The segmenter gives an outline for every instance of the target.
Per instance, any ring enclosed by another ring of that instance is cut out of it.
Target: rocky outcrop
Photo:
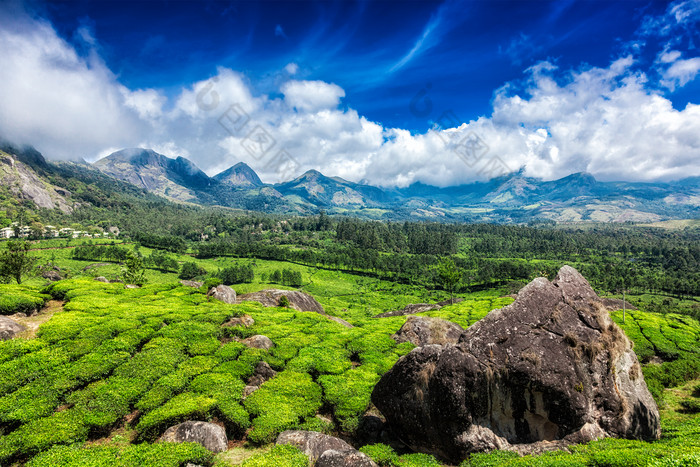
[[[356,450],[346,442],[338,438],[316,432],[308,431],[291,430],[283,432],[279,435],[276,441],[276,445],[291,445],[296,447],[304,453],[309,459],[309,465],[330,467],[333,466],[344,466],[375,467],[377,466],[370,458]]]
[[[213,453],[224,452],[227,448],[228,440],[224,428],[216,424],[199,421],[188,421],[168,428],[158,441],[165,442],[174,442],[178,443],[189,442],[194,442],[200,444]]]
[[[203,283],[204,282],[199,281],[185,280],[180,280],[180,284],[186,287],[190,287],[197,288],[202,287]]]
[[[396,334],[391,336],[397,343],[410,342],[419,347],[424,345],[435,344],[443,345],[449,343],[456,344],[464,330],[461,326],[443,319],[423,316],[410,316]]]
[[[211,288],[206,295],[212,298],[223,302],[227,304],[235,304],[237,296],[235,291],[231,287],[224,285],[220,285]]]
[[[94,280],[97,281],[105,283],[109,283],[110,282],[106,277],[102,276],[97,276],[99,277],[95,277]]]
[[[308,311],[320,313],[325,313],[322,306],[315,298],[305,292],[275,289],[267,289],[262,291],[245,294],[239,296],[239,301],[256,301],[267,307],[273,307],[280,306],[280,300],[282,296],[286,296],[289,302],[289,307],[298,311]]]
[[[72,204],[67,198],[71,194],[67,190],[61,189],[42,180],[31,166],[17,159],[17,155],[13,156],[0,149],[0,185],[8,188],[17,199],[24,200],[31,200],[37,207],[51,209],[56,208],[67,214],[73,211]],[[47,163],[40,154],[36,152],[37,161],[45,165]],[[30,152],[26,148],[23,152]],[[9,152],[12,148],[6,148]]]
[[[9,318],[4,316],[0,316],[0,341],[8,340],[14,338],[18,334],[22,332],[27,329],[24,325],[20,324]]]
[[[525,453],[550,449],[607,436],[651,440],[660,437],[659,412],[648,390],[630,341],[608,315],[604,305],[585,279],[573,268],[564,266],[553,282],[538,277],[520,291],[515,302],[502,309],[494,310],[463,333],[456,345],[424,345],[403,356],[392,369],[382,377],[372,393],[372,401],[385,417],[393,432],[414,450],[431,453],[457,464],[470,453],[495,449],[507,449]]]
[[[268,350],[274,346],[273,342],[266,336],[262,335],[255,335],[245,339],[241,341],[244,345],[250,348],[255,348],[259,349]]]

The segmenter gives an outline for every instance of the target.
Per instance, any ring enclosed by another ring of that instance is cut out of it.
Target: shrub
[[[391,447],[381,443],[377,444],[364,446],[359,450],[368,456],[381,467],[390,467],[398,465],[399,456],[395,453]]]
[[[168,427],[179,423],[189,419],[207,419],[210,411],[216,402],[213,398],[205,396],[189,393],[183,393],[176,396],[163,405],[155,409],[142,417],[136,427],[140,438],[144,440],[152,440],[158,437]]]
[[[279,445],[274,447],[268,452],[250,457],[241,464],[241,467],[307,467],[309,462],[307,457],[300,451],[296,447],[288,445]]]
[[[25,313],[29,314],[41,308],[50,297],[45,294],[41,294],[21,286],[0,284],[0,315],[7,315],[17,313]]]
[[[253,421],[253,428],[248,437],[254,442],[262,444],[271,442],[277,434],[298,424],[301,419],[315,414],[322,404],[321,388],[314,382],[308,374],[286,370],[279,373],[244,401],[245,408],[253,415],[258,416]]]
[[[185,280],[190,280],[194,279],[199,276],[206,274],[205,270],[199,266],[198,266],[196,262],[186,262],[182,265],[180,273],[178,277]]]
[[[108,446],[93,446],[89,447],[69,446],[55,446],[49,450],[37,456],[27,463],[27,467],[52,467],[56,466],[69,467],[130,467],[134,466],[147,467],[180,467],[181,465],[192,464],[209,465],[214,455],[198,444],[194,443],[159,443],[151,445],[147,444],[132,445],[124,447]]]

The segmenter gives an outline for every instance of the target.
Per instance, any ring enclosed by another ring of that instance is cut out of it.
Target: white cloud
[[[288,81],[282,86],[281,90],[285,97],[285,101],[292,107],[296,108],[303,111],[315,111],[323,109],[332,109],[338,106],[341,98],[345,96],[344,90],[335,84],[331,84],[320,81]]]
[[[694,58],[674,61],[670,67],[663,71],[663,79],[660,83],[673,91],[677,87],[681,87],[694,80],[700,70],[700,57],[696,57]]]
[[[299,67],[298,64],[291,62],[293,63],[290,63],[285,66],[285,70],[288,74],[293,75],[294,75],[299,71]]]

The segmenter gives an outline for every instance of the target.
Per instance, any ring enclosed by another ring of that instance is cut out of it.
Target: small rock
[[[435,344],[443,345],[449,343],[456,344],[464,331],[462,327],[454,323],[442,319],[422,316],[410,316],[396,334],[391,337],[398,343],[410,342],[419,347],[424,345]]]
[[[236,293],[231,287],[224,285],[218,285],[218,286],[211,288],[207,294],[209,296],[217,300],[219,300],[227,304],[236,304]]]
[[[25,326],[18,323],[9,318],[0,315],[0,341],[8,340],[14,338],[18,334],[22,332],[27,329]]]
[[[242,394],[242,399],[246,398],[259,389],[259,386],[250,385],[246,385],[248,386],[245,386]]]
[[[102,276],[97,276],[99,277],[95,277],[94,280],[97,281],[105,283],[109,283],[110,282],[106,277]]]
[[[263,383],[272,378],[278,373],[270,367],[268,363],[264,361],[260,361],[256,367],[254,374],[248,381],[248,385],[253,386],[261,386]]]
[[[253,348],[268,350],[274,346],[273,342],[266,336],[262,335],[255,335],[250,337],[243,340],[242,343],[248,347]]]
[[[198,288],[202,286],[203,282],[194,281],[190,280],[180,280],[181,285],[188,287]]]
[[[199,421],[188,421],[168,428],[158,441],[164,442],[174,442],[178,443],[187,442],[194,442],[200,444],[213,453],[224,452],[227,448],[228,440],[225,431],[221,426],[211,423]]]
[[[354,449],[342,451],[331,449],[323,453],[315,464],[315,467],[378,467],[378,465],[368,456]]]
[[[125,287],[127,289],[135,289],[140,288],[142,287],[136,284],[126,284]]]
[[[338,438],[312,431],[292,430],[288,430],[280,434],[276,441],[275,445],[291,445],[300,449],[309,459],[311,465],[327,451],[332,449],[343,451],[354,450],[354,448],[346,442]]]
[[[222,325],[222,327],[233,327],[242,326],[247,328],[252,326],[255,322],[253,318],[248,315],[242,315],[244,316],[231,318],[231,319]]]
[[[59,272],[55,270],[47,270],[49,271],[44,271],[42,274],[42,278],[46,279],[50,281],[58,281],[62,279],[62,278]]]

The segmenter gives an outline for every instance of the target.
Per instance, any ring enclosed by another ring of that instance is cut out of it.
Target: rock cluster
[[[564,266],[553,282],[538,277],[520,291],[515,302],[504,308],[493,311],[462,334],[457,344],[427,345],[415,349],[400,359],[390,371],[383,376],[373,391],[372,401],[385,417],[393,432],[414,450],[434,454],[452,463],[458,463],[470,453],[495,449],[507,449],[525,453],[552,449],[607,436],[651,440],[660,437],[659,412],[647,388],[631,343],[607,313],[605,305],[582,276],[573,268]]]

